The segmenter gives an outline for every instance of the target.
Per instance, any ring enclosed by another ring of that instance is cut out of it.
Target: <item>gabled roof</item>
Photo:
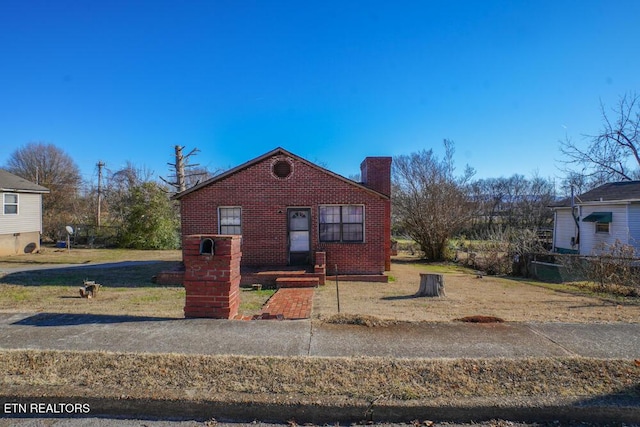
[[[5,170],[0,169],[0,191],[5,192],[18,192],[41,193],[49,193],[49,189],[24,179]]]
[[[195,192],[203,188],[228,177],[276,155],[284,155],[292,158],[333,177],[358,188],[389,200],[389,196],[372,189],[362,184],[351,180],[322,167],[290,152],[278,146],[277,148],[238,166],[222,173],[175,195],[173,198],[178,200],[190,193]]]
[[[617,202],[640,201],[640,181],[623,181],[604,184],[583,194],[575,196],[575,204],[583,204],[595,202]],[[571,200],[567,198],[552,206],[555,207],[567,207],[571,206]]]

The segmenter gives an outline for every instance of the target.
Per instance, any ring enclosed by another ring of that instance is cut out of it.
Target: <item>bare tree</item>
[[[173,194],[183,191],[209,179],[223,171],[222,169],[218,169],[210,170],[197,164],[190,163],[190,158],[201,151],[195,148],[185,155],[183,153],[184,146],[177,145],[174,147],[175,153],[175,163],[168,163],[172,170],[171,180],[160,177],[163,182],[171,187]]]
[[[586,148],[575,142],[568,137],[561,143],[560,151],[567,158],[561,161],[566,165],[565,172],[576,172],[573,168],[578,167],[578,173],[587,177],[593,186],[607,182],[640,179],[640,95],[631,93],[621,96],[618,103],[609,113],[601,103],[601,112],[604,126],[598,135],[587,135],[588,144]]]
[[[13,152],[7,161],[6,169],[16,175],[48,188],[51,192],[43,196],[43,224],[44,234],[52,239],[58,238],[58,234],[64,230],[64,226],[75,222],[75,213],[77,209],[78,193],[81,183],[81,177],[79,169],[71,157],[53,144],[38,142],[31,142]]]
[[[555,186],[553,180],[545,179],[535,173],[530,179],[518,174],[515,174],[508,178],[503,177],[483,179],[473,182],[470,186],[471,194],[475,202],[476,211],[474,219],[468,231],[475,235],[483,237],[488,233],[492,233],[498,229],[503,231],[509,228],[517,230],[534,230],[551,226],[552,212],[548,207],[555,199]]]
[[[112,226],[116,225],[121,227],[125,220],[125,214],[128,208],[130,194],[134,188],[152,180],[152,173],[144,168],[138,168],[132,162],[128,161],[122,169],[115,171],[108,171],[107,181],[105,187],[106,223]]]
[[[456,176],[453,159],[454,149],[454,141],[444,140],[445,154],[441,160],[431,150],[395,157],[393,163],[393,198],[394,218],[397,222],[396,229],[402,230],[416,242],[428,260],[442,260],[445,256],[447,241],[465,225],[471,215],[471,204],[465,187],[474,172],[471,168],[467,167],[463,176]]]
[[[562,180],[559,189],[559,196],[564,197],[570,197],[572,193],[575,194],[581,194],[586,192],[598,185],[599,184],[594,184],[594,182],[578,172],[570,171],[566,175]]]
[[[476,233],[481,233],[492,229],[495,223],[500,223],[499,217],[503,209],[504,200],[507,193],[507,183],[505,178],[488,178],[475,181],[470,185],[470,194],[474,202],[475,212],[469,226],[469,231]]]
[[[187,188],[190,188],[215,176],[224,171],[222,170],[224,169],[218,168],[211,170],[204,167],[197,166],[199,167],[192,167],[189,172],[185,177],[186,185]]]

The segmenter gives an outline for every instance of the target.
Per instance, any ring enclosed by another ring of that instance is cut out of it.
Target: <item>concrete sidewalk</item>
[[[309,320],[285,321],[245,321],[202,319],[176,319],[76,314],[41,313],[22,314],[0,313],[0,349],[43,349],[127,352],[204,354],[266,356],[303,356],[336,357],[362,356],[406,358],[511,358],[565,356],[640,359],[640,324],[613,323],[609,324],[523,323],[481,324],[451,323],[428,323],[402,324],[380,327],[326,324]]]
[[[0,313],[0,349],[32,349],[225,355],[346,357],[357,356],[400,358],[471,358],[582,357],[640,359],[640,324],[503,323],[499,324],[433,323],[410,323],[379,327],[328,324],[310,320],[254,321],[199,319],[176,319],[53,313]],[[640,421],[637,398],[605,396],[600,399],[577,400],[560,396],[502,397],[486,400],[482,395],[445,404],[395,405],[375,405],[375,419],[407,422],[416,419],[461,420],[486,420],[500,418],[512,420],[547,421],[551,420],[605,422],[615,421],[635,425]],[[24,398],[5,396],[0,401],[28,403],[34,401],[49,403],[81,401],[90,405],[92,415],[124,417],[142,417],[204,420],[213,417],[242,420],[291,420],[320,423],[352,422],[363,420],[368,411],[366,402],[309,402],[292,404],[285,401],[254,403],[188,399],[172,401],[148,399],[114,399],[59,397]]]

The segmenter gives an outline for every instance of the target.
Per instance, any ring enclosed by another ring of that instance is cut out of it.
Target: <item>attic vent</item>
[[[272,171],[275,176],[279,178],[284,179],[290,176],[292,172],[292,165],[288,161],[284,160],[277,160],[272,166]]]

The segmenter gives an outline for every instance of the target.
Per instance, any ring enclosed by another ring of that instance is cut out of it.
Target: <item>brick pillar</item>
[[[318,251],[320,252],[315,252],[315,259],[314,274],[318,275],[320,285],[324,285],[326,278],[326,252],[322,251]]]
[[[190,235],[183,238],[183,261],[185,266],[184,283],[186,294],[186,301],[184,309],[185,317],[199,317],[231,319],[237,317],[240,299],[240,267],[241,253],[240,236],[204,235]]]
[[[320,266],[325,266],[326,264],[326,252],[320,251],[316,252],[315,253],[315,265]]]

